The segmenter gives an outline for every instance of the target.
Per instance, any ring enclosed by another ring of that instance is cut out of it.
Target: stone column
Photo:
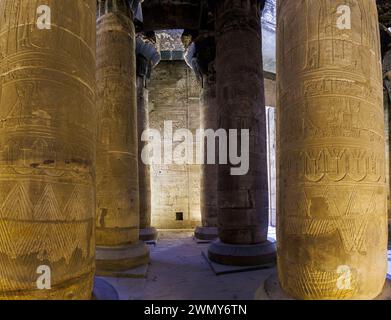
[[[119,0],[113,1],[100,1],[97,24],[97,92],[98,124],[97,179],[96,245],[97,243],[96,260],[97,274],[104,275],[126,270],[147,263],[149,259],[149,250],[139,239],[139,207],[137,118],[136,83],[135,32],[133,21],[133,10],[129,5],[136,1]]]
[[[385,165],[384,123],[378,23],[375,1],[359,0],[351,8],[351,28],[344,29],[340,22],[338,11],[341,2],[336,0],[324,1],[301,1],[281,0],[278,9],[278,55],[277,59],[278,107],[278,218],[278,267],[281,286],[289,295],[299,299],[373,299],[380,293],[385,282],[387,267],[387,207]]]
[[[203,145],[204,151],[204,161],[201,167],[200,195],[201,197],[200,202],[202,226],[195,228],[195,238],[202,240],[215,240],[218,236],[218,190],[218,164],[207,164],[207,138],[204,137]],[[200,104],[200,118],[201,128],[205,130],[213,130],[214,132],[218,130],[218,112],[216,100],[216,77],[214,67],[214,61],[211,61],[208,67],[208,72],[202,77],[202,90]],[[219,154],[215,151],[216,156]]]
[[[216,34],[216,73],[217,77],[216,88],[217,103],[219,108],[218,119],[219,127],[226,130],[227,134],[230,129],[237,129],[239,134],[243,130],[249,130],[249,154],[241,155],[249,160],[249,171],[243,175],[233,175],[231,171],[233,165],[219,165],[218,174],[218,213],[219,239],[210,245],[208,252],[209,258],[213,261],[223,264],[232,265],[260,265],[273,263],[275,259],[275,245],[267,240],[268,226],[268,187],[266,145],[266,126],[262,61],[260,15],[264,2],[255,0],[244,1],[238,0],[223,0],[215,2]],[[231,148],[233,142],[232,137],[230,142]],[[242,137],[238,136],[239,144]]]
[[[95,170],[96,125],[95,96],[95,0],[65,1],[46,0],[44,30],[37,27],[37,7],[29,1],[19,0],[0,0],[0,207],[0,299],[91,299],[93,282],[95,246],[94,242]],[[50,282],[51,289],[40,290],[38,285]]]
[[[391,98],[391,32],[384,27],[382,27],[381,33],[383,41],[383,54],[382,58],[383,64],[383,68],[384,94],[384,101],[386,121],[386,133],[388,133],[388,136],[386,136],[386,141],[388,144],[388,148],[385,150],[389,152],[386,155],[386,161],[388,161],[388,218],[389,242],[391,242],[391,206],[390,187],[391,181],[390,172],[390,167],[391,161],[389,153],[390,149],[389,143],[390,139],[390,124],[391,120],[390,116]]]
[[[216,83],[215,60],[215,40],[214,36],[205,32],[198,37],[197,41],[191,44],[187,51],[186,58],[187,62],[196,73],[197,77],[201,83],[202,87],[200,103],[200,128],[213,134],[218,130],[218,105],[216,99]],[[218,164],[214,163],[208,163],[207,135],[206,134],[201,142],[203,150],[203,164],[201,164],[200,198],[201,220],[202,225],[195,228],[194,236],[198,239],[204,241],[210,241],[218,238],[218,204],[217,200],[218,180]],[[214,151],[216,159],[218,159],[218,143]]]
[[[150,77],[152,70],[160,61],[160,55],[154,45],[148,40],[139,36],[136,41],[137,76],[137,109],[138,143],[138,160],[139,182],[140,217],[140,240],[147,241],[152,241],[157,239],[158,233],[156,229],[151,226],[151,187],[150,164],[144,162],[141,157],[143,148],[147,146],[148,142],[143,142],[141,138],[143,132],[149,129],[149,114],[147,81]]]

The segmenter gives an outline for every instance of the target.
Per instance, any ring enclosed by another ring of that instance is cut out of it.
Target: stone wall
[[[199,126],[200,122],[199,113],[200,88],[193,73],[183,60],[177,61],[162,61],[153,72],[149,87],[150,127],[163,132],[164,121],[173,121],[173,130],[184,128],[190,129],[195,137],[195,131]],[[201,219],[200,210],[200,165],[179,165],[175,164],[167,165],[152,165],[151,175],[152,205],[152,225],[158,228],[168,229],[175,228],[192,228],[198,225]],[[195,154],[196,147],[194,143],[193,149]]]
[[[163,138],[164,121],[173,121],[173,130],[184,128],[190,129],[194,137],[193,149],[194,156],[196,151],[195,138],[195,132],[200,126],[200,93],[201,89],[192,70],[181,60],[176,61],[162,61],[153,71],[151,80],[148,85],[149,93],[150,127],[159,130]],[[161,229],[170,229],[193,228],[201,224],[200,203],[200,165],[192,164],[179,165],[175,164],[169,165],[159,165],[153,164],[151,172],[152,212],[152,225]],[[266,106],[275,107],[276,103],[276,89],[274,75],[267,73],[265,77],[265,92]],[[271,173],[270,185],[274,185],[275,174]],[[271,203],[271,215],[275,213],[275,204]],[[275,130],[273,122],[270,126],[271,133]],[[270,154],[270,160],[274,163],[274,154]],[[274,150],[274,142],[272,141],[270,150]],[[180,216],[182,216],[184,220],[177,220]],[[275,190],[271,199],[275,198]]]

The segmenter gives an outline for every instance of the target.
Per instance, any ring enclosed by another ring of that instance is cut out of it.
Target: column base
[[[144,242],[153,241],[157,240],[158,235],[158,231],[154,227],[150,227],[148,228],[140,229],[139,234],[139,239]]]
[[[145,265],[149,263],[149,248],[141,240],[136,243],[127,245],[111,247],[96,246],[96,275],[101,276],[110,276],[110,273],[117,277],[119,272],[124,272],[124,273],[130,269]]]
[[[103,279],[99,278],[95,278],[92,299],[95,300],[119,300],[119,296],[117,291],[116,290],[113,286]]]
[[[256,291],[254,299],[257,300],[297,300],[286,293],[282,288],[279,281],[277,273],[273,272],[262,284]],[[377,297],[373,300],[391,300],[391,279],[387,278],[382,293]]]
[[[216,227],[207,227],[197,226],[195,230],[194,235],[196,239],[206,241],[211,241],[216,239],[217,237],[218,239],[218,228]]]
[[[276,262],[276,250],[275,243],[268,241],[259,244],[247,245],[236,245],[223,243],[218,239],[211,243],[208,249],[208,258],[212,261],[223,265],[240,266],[253,266],[270,265]]]
[[[89,272],[85,274],[69,280],[56,284],[52,284],[50,290],[40,290],[35,288],[31,289],[19,290],[12,291],[8,294],[2,293],[0,297],[0,300],[91,300],[94,281],[94,272],[93,268]]]

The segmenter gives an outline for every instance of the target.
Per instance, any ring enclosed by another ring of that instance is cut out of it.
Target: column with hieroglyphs
[[[242,138],[247,139],[249,148],[242,155],[243,160],[247,157],[249,166],[247,172],[237,174],[232,171],[233,163],[219,164],[218,173],[218,227],[219,239],[209,246],[208,255],[212,261],[223,264],[243,266],[256,265],[269,265],[275,262],[275,245],[267,240],[268,226],[268,188],[267,165],[266,126],[263,73],[262,66],[262,42],[260,20],[260,15],[264,6],[264,1],[254,0],[245,1],[237,0],[215,1],[216,53],[215,65],[216,73],[216,97],[219,111],[218,118],[218,126],[228,132],[236,129],[239,134],[238,140]],[[231,150],[233,142],[231,136],[227,150]]]
[[[194,41],[188,46],[185,57],[186,62],[196,74],[198,81],[202,86],[200,101],[200,125],[203,135],[200,139],[203,157],[201,167],[200,192],[201,225],[196,227],[194,234],[195,238],[199,241],[212,241],[218,237],[218,203],[217,199],[218,179],[218,163],[219,159],[218,152],[218,139],[215,138],[218,133],[218,105],[216,99],[215,49],[214,24],[214,20],[210,17],[208,23],[205,27],[209,27],[209,30],[202,30]],[[214,148],[210,147],[214,144]]]
[[[133,20],[134,11],[139,1],[116,0],[112,5],[108,5],[109,1],[101,0],[98,4],[97,35],[97,98],[98,120],[97,173],[96,252],[96,260],[97,274],[121,276],[126,270],[148,263],[149,259],[149,250],[139,239],[139,198],[138,159],[136,80],[135,32]]]
[[[389,143],[390,137],[390,118],[391,96],[391,31],[381,25],[381,38],[383,39],[382,44],[382,58],[384,89],[385,87],[384,97],[385,115],[386,119],[385,124],[386,130],[386,134],[389,134],[385,138],[387,146],[386,151],[386,160],[388,163],[387,171],[388,179],[388,217],[389,243],[391,240],[391,205],[390,188],[391,184],[390,173],[390,157],[389,153],[390,149]]]
[[[283,289],[293,297],[301,299],[371,299],[379,295],[385,282],[387,266],[387,196],[386,192],[384,126],[381,64],[379,45],[379,27],[375,1],[357,0],[350,7],[342,6],[340,1],[297,1],[281,0],[278,7],[278,55],[277,60],[278,106],[277,110],[278,128],[278,260],[279,278]]]
[[[136,40],[137,81],[137,116],[138,138],[138,160],[139,182],[140,221],[140,240],[145,241],[155,241],[158,236],[158,232],[151,224],[151,180],[150,159],[143,159],[143,150],[148,147],[148,142],[142,139],[143,134],[149,129],[149,114],[148,95],[149,91],[147,87],[147,82],[151,75],[152,70],[160,61],[161,57],[152,40],[140,35]]]
[[[67,1],[47,0],[44,6],[39,6],[36,1],[14,0],[0,1],[0,299],[91,299],[93,282],[95,246],[94,237],[96,119],[95,98],[95,78],[96,0],[71,0]]]

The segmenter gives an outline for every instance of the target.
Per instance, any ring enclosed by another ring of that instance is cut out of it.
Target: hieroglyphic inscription
[[[278,109],[278,215],[278,248],[279,276],[283,288],[294,297],[304,299],[334,299],[375,298],[382,290],[386,273],[386,229],[387,223],[386,206],[384,124],[378,22],[375,2],[364,0],[347,1],[351,11],[351,29],[342,29],[337,28],[338,6],[344,4],[338,0],[305,0],[295,1],[281,0],[278,9]],[[351,271],[350,287],[341,289],[337,284],[339,276],[337,271],[340,265],[348,266]]]
[[[200,126],[200,113],[199,109],[200,85],[195,86],[196,77],[183,61],[163,61],[154,69],[149,86],[149,103],[153,110],[150,114],[150,127],[157,130],[161,133],[162,145],[164,144],[164,121],[172,121],[173,131],[186,128],[190,130],[195,138],[196,131]],[[152,214],[152,224],[158,228],[192,228],[198,225],[201,219],[200,210],[200,164],[173,164],[154,164],[151,168]],[[176,220],[176,212],[183,212],[183,220]],[[192,142],[194,156],[198,147],[194,138]],[[173,151],[179,143],[175,141],[173,145]],[[164,155],[164,149],[162,146],[162,154]],[[177,159],[173,153],[174,161]]]
[[[218,165],[218,207],[219,238],[223,243],[244,245],[257,244],[267,241],[268,219],[268,187],[267,164],[266,125],[264,90],[264,83],[262,69],[262,43],[261,28],[259,24],[262,1],[223,0],[216,2],[216,57],[215,61],[216,77],[216,96],[218,108],[218,127],[226,130],[237,129],[249,130],[249,170],[246,175],[236,176],[231,175],[228,165]]]
[[[137,123],[136,80],[135,30],[130,9],[121,11],[114,8],[102,14],[97,21],[97,97],[98,119],[97,172],[97,201],[96,224],[96,241],[98,246],[117,246],[137,242],[139,235],[139,207]],[[119,1],[126,7],[126,1]]]
[[[0,298],[35,299],[87,299],[91,298],[94,270],[94,216],[95,194],[94,189],[95,133],[96,119],[94,103],[95,91],[95,0],[73,0],[65,1],[49,0],[44,3],[51,9],[51,29],[37,29],[37,9],[42,3],[35,0],[5,0],[0,3]],[[51,290],[38,290],[36,283],[37,276],[36,271],[39,265],[48,265],[52,272]]]

